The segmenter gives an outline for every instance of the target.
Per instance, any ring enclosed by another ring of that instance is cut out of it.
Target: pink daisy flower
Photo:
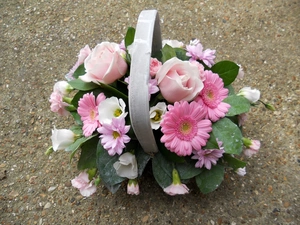
[[[66,110],[66,107],[70,105],[69,104],[63,101],[63,96],[60,92],[56,91],[54,91],[50,96],[49,103],[50,101],[51,105],[50,108],[52,112],[55,112],[62,116],[67,116],[69,113],[70,112]]]
[[[215,54],[216,50],[207,49],[203,51],[203,47],[199,40],[197,39],[194,40],[189,43],[191,44],[186,46],[187,53],[185,54],[189,57],[191,57],[190,60],[191,61],[198,60],[202,60],[206,65],[210,67],[214,64]]]
[[[200,150],[201,146],[205,146],[208,138],[210,137],[209,133],[212,129],[210,120],[205,119],[205,112],[198,103],[194,102],[189,103],[186,101],[181,102],[175,102],[174,106],[172,105],[168,105],[168,111],[163,117],[161,124],[161,130],[163,134],[161,138],[161,142],[165,143],[166,148],[180,156],[191,155],[193,149]]]
[[[222,102],[228,95],[228,89],[224,88],[224,84],[221,78],[216,74],[208,70],[206,70],[205,72],[204,70],[205,76],[204,87],[196,98],[195,101],[199,103],[204,110],[205,110],[206,116],[205,118],[209,118],[210,120],[214,122],[225,116],[225,115],[228,111],[230,107],[230,105],[226,103]]]
[[[222,144],[223,143],[218,141],[219,149],[207,149],[205,150],[201,149],[198,151],[194,151],[192,152],[196,155],[192,156],[192,159],[197,159],[198,161],[195,165],[196,168],[202,168],[203,166],[207,169],[210,170],[212,166],[217,164],[218,159],[222,157],[224,152],[224,147],[221,146]]]
[[[101,127],[97,129],[98,132],[102,134],[101,136],[100,134],[101,142],[101,143],[106,150],[107,150],[109,155],[113,157],[116,153],[121,156],[123,150],[125,147],[125,143],[127,143],[130,141],[130,137],[125,134],[130,130],[130,126],[125,126],[125,118],[121,117],[122,118],[112,118],[112,122],[113,123],[109,124],[104,123]]]
[[[84,136],[88,137],[89,136],[94,132],[97,127],[100,127],[100,123],[98,119],[98,106],[104,99],[105,101],[105,95],[101,92],[96,99],[93,93],[87,93],[79,100],[78,105],[78,110],[77,108],[78,113],[81,117],[81,119],[83,122],[83,132]]]

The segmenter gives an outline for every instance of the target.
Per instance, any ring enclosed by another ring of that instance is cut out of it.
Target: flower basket
[[[117,191],[123,182],[128,182],[127,194],[139,194],[138,182],[147,164],[152,163],[152,171],[156,181],[168,195],[187,194],[190,190],[183,182],[194,178],[202,194],[214,191],[222,182],[226,167],[244,177],[246,164],[237,157],[242,154],[249,157],[257,153],[261,142],[243,137],[241,127],[251,107],[261,103],[268,109],[274,110],[273,106],[260,101],[260,91],[246,87],[235,93],[231,84],[238,77],[244,76],[240,66],[230,61],[222,61],[215,63],[215,50],[205,49],[197,38],[185,46],[182,42],[168,40],[162,42],[157,10],[146,10],[141,12],[136,28],[129,27],[124,40],[119,44],[111,42],[102,42],[92,50],[87,46],[81,49],[77,62],[66,76],[67,81],[60,81],[55,84],[50,98],[51,110],[63,116],[72,115],[76,124],[69,129],[52,129],[52,146],[47,150],[46,155],[58,150],[70,151],[71,159],[77,154],[79,158],[77,166],[82,172],[70,182],[78,189],[83,196],[91,196],[101,181],[113,194]]]

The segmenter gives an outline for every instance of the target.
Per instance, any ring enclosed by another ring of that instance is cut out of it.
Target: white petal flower
[[[119,175],[121,177],[126,177],[129,179],[135,179],[138,175],[138,170],[137,163],[135,155],[131,154],[130,152],[126,152],[119,157],[119,161],[115,162],[113,165],[114,169],[115,168],[117,175]]]
[[[58,92],[60,93],[64,96],[70,92],[73,89],[70,84],[66,81],[59,81],[55,83],[53,89],[54,92]]]
[[[184,44],[184,43],[177,40],[173,40],[167,39],[162,41],[162,45],[163,47],[166,43],[167,44],[172,47],[175,48],[183,48]]]
[[[236,170],[234,171],[240,176],[245,176],[246,174],[246,167],[242,167],[244,168],[239,168]]]
[[[54,129],[52,130],[52,134],[51,138],[54,152],[55,151],[60,150],[62,150],[66,148],[70,145],[75,141],[75,135],[71,130],[65,129],[56,129],[54,126]]]
[[[164,102],[160,102],[156,105],[150,108],[150,121],[152,129],[156,129],[155,130],[159,129],[161,120],[162,120],[162,116],[165,114],[167,106],[166,105]]]
[[[243,88],[239,91],[237,95],[243,96],[248,99],[251,103],[254,103],[258,101],[260,97],[260,91],[256,89],[252,89],[249,87],[245,87]]]
[[[112,122],[112,118],[123,117],[125,118],[127,114],[125,111],[125,109],[126,105],[122,98],[119,99],[115,97],[111,97],[106,99],[99,104],[98,109],[99,120],[101,124],[105,124],[103,123],[109,124]]]

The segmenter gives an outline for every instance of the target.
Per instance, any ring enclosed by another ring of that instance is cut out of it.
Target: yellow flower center
[[[116,117],[118,117],[122,114],[122,110],[119,108],[114,111],[114,116]]]
[[[95,117],[95,113],[96,114],[94,110],[91,110],[90,113],[90,117],[93,121]]]
[[[161,115],[162,115],[161,111],[157,110],[154,112],[156,113],[154,117],[151,119],[156,122],[157,122],[161,120]]]
[[[112,134],[114,139],[118,139],[116,138],[120,137],[120,134],[116,131],[112,131],[114,132]]]
[[[183,122],[181,125],[181,132],[184,134],[189,134],[191,132],[191,128],[192,128],[191,124],[187,122]]]

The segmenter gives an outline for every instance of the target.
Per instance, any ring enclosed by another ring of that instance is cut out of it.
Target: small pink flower
[[[166,148],[180,156],[191,155],[193,149],[200,150],[201,146],[205,146],[208,138],[210,137],[209,133],[212,129],[210,120],[205,119],[205,112],[201,106],[195,102],[188,103],[184,101],[182,102],[175,102],[174,106],[172,105],[168,105],[169,111],[165,113],[165,114],[161,123],[161,130],[163,134],[161,138],[161,142],[165,143]]]
[[[172,196],[180,194],[180,195],[189,193],[189,188],[184,184],[182,184],[177,170],[175,169],[173,169],[172,176],[172,184],[165,188],[164,187],[164,192]]]
[[[79,66],[84,63],[84,61],[88,56],[91,52],[91,50],[87,44],[85,47],[81,49],[79,53],[77,62],[75,64],[66,76],[65,76],[67,80],[72,80],[74,79],[73,76],[74,73]]]
[[[204,66],[200,63],[197,61],[191,61],[191,64],[196,65],[198,67],[200,79],[204,82],[206,78],[204,71],[205,71],[204,68]]]
[[[136,179],[132,179],[128,181],[127,190],[127,194],[134,195],[139,195],[140,191],[139,190],[139,185]]]
[[[79,100],[78,105],[78,110],[77,108],[78,113],[81,117],[81,119],[83,122],[83,132],[84,136],[88,137],[89,136],[94,132],[96,128],[100,127],[100,123],[98,119],[98,106],[104,99],[105,101],[105,95],[102,93],[99,94],[96,99],[93,93],[88,93],[83,95],[83,97]]]
[[[66,116],[69,115],[69,111],[66,110],[66,107],[70,105],[69,104],[63,101],[63,95],[59,92],[52,92],[52,94],[50,96],[49,102],[51,103],[50,108],[52,112],[55,112],[62,116]]]
[[[157,72],[160,68],[162,65],[162,63],[160,61],[155,58],[151,58],[150,63],[150,75],[153,79],[154,78]]]
[[[219,149],[207,149],[203,150],[203,149],[197,151],[193,151],[193,153],[196,155],[192,156],[192,159],[197,159],[198,161],[195,165],[196,168],[202,168],[203,166],[207,169],[210,170],[212,166],[217,164],[218,159],[222,157],[224,152],[225,152],[223,147],[221,147],[222,144],[223,143],[218,141]]]
[[[151,95],[152,94],[154,94],[158,92],[159,90],[158,86],[157,85],[157,80],[155,79],[151,79],[150,77],[148,85],[149,95],[148,94],[149,98],[150,101]],[[129,82],[130,76],[127,77],[123,80],[127,83],[128,83],[127,89],[128,88],[129,90]]]
[[[123,39],[119,45],[119,48],[124,51],[126,51],[125,40]]]
[[[80,175],[71,180],[72,186],[78,189],[83,196],[88,197],[92,195],[92,194],[96,192],[96,187],[97,186],[93,185],[93,181],[90,181],[86,172],[83,172],[79,174]]]
[[[247,149],[246,148],[243,152],[245,156],[249,157],[249,158],[258,153],[258,152],[260,148],[261,144],[259,140],[252,140],[245,138],[243,138],[243,142]]]
[[[243,114],[238,115],[238,125],[239,127],[243,126],[245,122],[247,119],[247,114],[245,113],[241,113]]]
[[[116,154],[121,155],[123,150],[125,147],[125,143],[127,143],[130,141],[130,137],[125,134],[130,130],[130,126],[125,126],[125,119],[126,118],[123,117],[119,118],[112,118],[112,123],[110,124],[106,123],[102,124],[102,127],[98,128],[97,131],[103,135],[100,135],[101,141],[102,146],[103,144],[103,148],[107,150],[109,155],[113,156]]]
[[[204,71],[206,79],[205,79],[204,83],[204,87],[198,96],[195,100],[195,101],[199,103],[206,113],[206,118],[208,118],[212,121],[214,122],[225,116],[225,115],[228,111],[230,107],[230,105],[226,103],[222,102],[228,95],[228,89],[224,88],[224,84],[221,78],[216,74],[208,70],[207,70],[205,71]]]
[[[190,60],[190,61],[201,60],[209,67],[210,67],[214,64],[215,54],[216,51],[215,50],[207,49],[203,51],[203,47],[199,40],[197,39],[194,40],[189,43],[191,44],[186,46],[187,53],[185,54],[189,57],[191,57]]]

